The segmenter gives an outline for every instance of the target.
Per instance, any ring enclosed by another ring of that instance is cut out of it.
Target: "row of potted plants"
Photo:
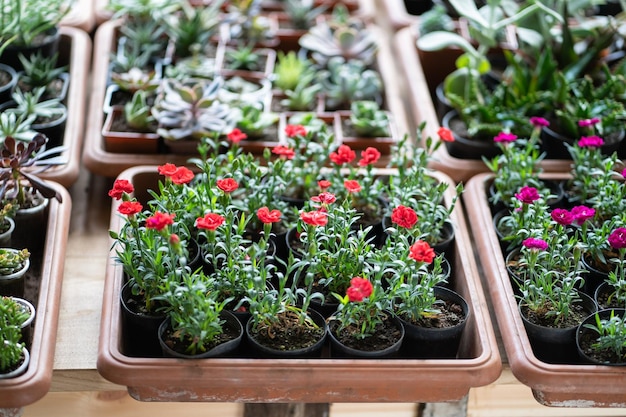
[[[138,162],[161,164],[167,162],[185,164],[188,155],[195,152],[198,136],[209,131],[222,130],[222,135],[235,126],[245,132],[248,139],[241,145],[246,151],[261,154],[265,148],[283,145],[285,124],[325,125],[336,131],[335,140],[360,150],[372,145],[383,152],[387,162],[390,146],[398,141],[405,125],[395,85],[389,85],[388,52],[377,39],[378,29],[368,25],[363,18],[342,4],[323,6],[305,3],[299,5],[315,16],[289,46],[272,45],[270,41],[233,37],[232,32],[240,33],[245,27],[237,19],[243,12],[264,18],[263,7],[249,10],[230,2],[227,7],[218,2],[207,8],[194,8],[176,3],[177,13],[163,17],[155,11],[142,17],[131,15],[137,11],[119,8],[117,15],[126,22],[121,27],[118,19],[103,25],[98,29],[94,67],[109,70],[95,74],[95,93],[112,92],[103,96],[94,93],[91,109],[95,121],[105,122],[102,111],[112,119],[114,115],[151,134],[149,155],[143,154],[143,148],[124,148],[126,141],[118,133],[115,143],[107,141],[108,131],[88,130],[85,163],[94,172],[114,175]],[[152,39],[153,46],[165,39],[165,46],[145,49],[155,51],[168,51],[166,56],[150,58],[148,51],[139,57],[133,34],[156,25],[161,28]],[[189,27],[194,15],[196,26],[202,25],[202,39]],[[183,89],[196,91],[192,94],[179,95]],[[133,130],[124,122],[120,131]],[[229,118],[219,117],[220,112],[228,112]],[[175,104],[179,112],[170,111]],[[289,6],[295,9],[297,1]],[[201,51],[196,45],[205,45]]]
[[[620,403],[615,392],[608,387],[612,378],[619,378],[621,371],[608,369],[606,365],[623,365],[624,317],[621,311],[625,305],[622,295],[623,277],[623,200],[624,195],[623,164],[616,152],[605,156],[601,149],[604,140],[598,136],[584,136],[568,148],[572,160],[570,174],[542,174],[541,161],[545,155],[539,152],[536,145],[541,129],[550,122],[541,118],[532,118],[531,123],[533,133],[530,138],[518,138],[513,134],[503,132],[493,139],[503,153],[489,161],[488,168],[494,173],[475,176],[468,185],[468,215],[475,220],[476,227],[472,229],[479,247],[479,257],[487,275],[509,361],[514,374],[526,380],[542,403],[557,405],[569,401],[590,401],[596,406],[615,406]],[[570,386],[567,393],[557,385],[556,380],[567,375]]]
[[[173,365],[167,358],[181,344],[179,355],[188,358],[192,352],[217,356],[203,364],[212,373],[223,366],[238,370],[241,357],[258,362],[269,385],[282,387],[282,379],[265,359],[287,356],[286,368],[307,364],[301,370],[314,378],[323,377],[325,365],[371,357],[379,350],[396,361],[409,360],[412,368],[424,366],[426,358],[437,359],[435,369],[450,360],[463,367],[484,368],[483,378],[491,379],[493,354],[485,345],[478,351],[468,345],[485,318],[477,308],[466,267],[472,268],[462,243],[465,239],[455,214],[460,189],[426,169],[429,152],[416,150],[416,154],[394,153],[394,171],[374,167],[381,155],[374,147],[362,151],[360,160],[349,146],[332,144],[332,133],[321,133],[322,145],[311,140],[312,133],[301,125],[286,125],[287,146],[279,146],[259,157],[241,151],[239,130],[232,131],[225,142],[215,137],[203,139],[193,169],[168,163],[133,173],[132,182],[121,175],[109,193],[114,199],[111,234],[116,262],[111,265],[107,279],[98,370],[108,379],[128,385],[132,396],[147,398],[160,383],[150,383],[133,377],[136,361],[150,361],[150,373]],[[402,337],[412,320],[423,328],[444,326],[447,334],[460,323],[466,325],[449,342],[420,343],[415,329]],[[141,333],[127,317],[127,297],[133,297],[132,307],[161,312],[150,334]],[[236,313],[243,342],[235,337],[236,350],[207,353],[231,325],[226,310]],[[233,395],[216,380],[189,387],[201,399],[218,388],[220,397]],[[375,346],[379,329],[397,316],[407,320],[406,326],[392,325],[392,332],[381,337],[394,348]],[[341,381],[326,382],[327,387],[314,394],[320,398],[347,394]],[[313,353],[305,344],[282,337],[295,334],[300,336],[329,335],[330,342],[315,338]],[[167,389],[167,397],[186,398],[189,390]],[[446,249],[433,250],[443,236],[453,240]],[[441,398],[433,387],[419,394],[424,398]],[[173,338],[158,346],[159,328]],[[273,344],[255,351],[250,347],[264,339]],[[452,303],[445,295],[454,289],[462,296]],[[179,363],[183,373],[198,360]],[[351,345],[338,351],[339,339],[346,339]],[[138,341],[153,340],[152,347],[138,347]],[[251,384],[238,380],[237,386],[248,391]],[[331,362],[309,362],[311,358],[326,358]],[[397,392],[388,398],[403,398],[407,393]],[[367,372],[368,363],[355,373]]]
[[[86,98],[85,94],[91,47],[89,36],[81,30],[59,25],[69,10],[69,4],[64,1],[48,2],[44,4],[30,0],[11,2],[3,14],[3,21],[0,33],[0,78],[1,126],[0,141],[9,135],[27,142],[37,131],[50,137],[49,148],[57,148],[58,155],[49,162],[55,165],[41,176],[69,186],[78,178],[83,131],[85,123],[83,102]]]
[[[41,179],[36,174],[47,166],[43,164],[33,171],[54,149],[46,151],[47,137],[39,133],[27,142],[17,140],[10,136],[6,137],[0,147],[2,162],[0,166],[0,227],[2,243],[0,250],[0,268],[1,322],[0,341],[3,347],[1,353],[0,408],[16,410],[43,397],[48,391],[51,381],[65,249],[67,239],[71,204],[67,190],[59,184]],[[27,307],[27,315],[21,306]]]
[[[302,125],[286,125],[290,146],[273,149],[282,158],[270,164],[267,173],[260,169],[259,161],[228,153],[225,157],[206,153],[198,168],[203,174],[194,181],[194,173],[186,168],[165,164],[158,169],[167,179],[148,212],[142,212],[139,203],[122,190],[126,183],[117,182],[110,194],[124,200],[119,210],[129,216],[127,225],[114,236],[121,245],[116,253],[128,276],[131,293],[146,297],[142,304],[151,314],[161,306],[180,342],[189,344],[182,353],[206,353],[204,345],[214,343],[216,323],[204,315],[211,311],[217,316],[224,308],[251,313],[251,340],[267,339],[287,352],[299,345],[297,341],[279,339],[279,334],[301,334],[285,324],[293,320],[306,328],[317,327],[308,315],[314,299],[330,319],[331,340],[343,330],[352,349],[373,352],[390,348],[365,348],[377,335],[377,329],[395,314],[405,323],[421,323],[425,327],[453,327],[449,324],[436,324],[438,318],[447,318],[452,323],[465,324],[466,301],[459,302],[446,313],[439,311],[448,305],[437,300],[437,285],[447,282],[445,252],[436,254],[432,247],[453,240],[451,230],[443,230],[457,197],[449,209],[440,206],[447,184],[438,185],[417,166],[409,167],[398,177],[386,178],[388,185],[372,178],[372,166],[381,154],[373,147],[363,151],[358,164],[367,172],[341,172],[356,159],[356,153],[343,144],[328,156],[335,169],[322,173],[324,147],[307,150],[311,136]],[[201,265],[193,264],[189,243],[185,252],[180,244],[189,241],[198,243]],[[382,339],[399,349],[401,341],[399,332],[393,339]],[[383,235],[380,230],[387,215],[391,222]],[[199,298],[181,301],[183,294],[197,294]],[[157,256],[169,242],[170,249],[163,257]],[[452,341],[447,341],[454,357],[457,349]],[[275,202],[281,195],[293,204]],[[274,290],[266,288],[267,282],[274,282]],[[457,345],[463,331],[458,329]],[[238,192],[240,182],[246,188]]]
[[[62,278],[71,204],[69,194],[63,186],[70,186],[78,177],[84,122],[84,100],[91,48],[89,36],[81,30],[63,26],[70,13],[71,1],[60,0],[50,1],[20,0],[2,3],[0,19],[0,151],[2,158],[0,166],[0,267],[2,274],[0,289],[0,373],[0,407],[3,415],[19,415],[22,407],[44,397],[51,383]],[[45,126],[54,119],[59,123],[55,126]]]
[[[605,137],[607,155],[619,147],[621,134],[619,122],[624,116],[623,102],[619,93],[623,71],[619,63],[621,37],[619,33],[620,16],[587,16],[587,4],[568,5],[564,2],[494,2],[479,9],[473,2],[450,1],[456,13],[452,27],[423,27],[418,24],[436,21],[425,16],[415,23],[398,31],[395,40],[396,49],[403,51],[402,67],[406,77],[415,77],[415,71],[426,71],[436,54],[448,56],[442,60],[450,64],[449,68],[426,74],[424,79],[418,77],[417,83],[409,83],[411,107],[417,120],[427,120],[432,125],[453,123],[458,139],[453,145],[441,148],[438,162],[432,166],[449,173],[457,180],[465,180],[485,169],[480,156],[490,157],[499,151],[490,141],[500,130],[513,131],[523,137],[531,133],[523,122],[532,116],[544,117],[552,123],[542,131],[541,149],[549,155],[542,163],[547,171],[566,172],[569,167],[567,150],[562,143],[564,139],[571,144],[581,135],[588,134],[587,128],[575,125],[577,120],[600,117],[603,122],[593,127]],[[419,96],[426,90],[431,91],[433,107],[424,104]],[[478,145],[475,153],[459,144]],[[454,30],[463,22],[467,22],[467,31]],[[450,20],[450,11],[444,9],[442,14]]]

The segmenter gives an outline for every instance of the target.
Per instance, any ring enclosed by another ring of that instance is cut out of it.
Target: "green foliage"
[[[308,59],[301,57],[294,51],[290,51],[286,53],[279,51],[277,55],[277,62],[274,70],[275,78],[273,85],[281,90],[293,90],[300,84],[302,77],[312,77],[315,72],[311,68],[312,63]]]
[[[21,305],[13,297],[0,297],[0,345],[3,347],[0,350],[0,371],[4,372],[10,370],[22,360],[23,349],[25,345],[22,341],[21,326],[28,318],[30,313],[25,311]]]
[[[259,137],[263,136],[265,130],[269,127],[273,125],[278,121],[279,117],[277,113],[266,111],[260,107],[261,106],[250,103],[236,109],[239,114],[236,118],[238,120],[236,126],[250,137]]]
[[[599,352],[606,351],[611,352],[621,359],[626,358],[626,316],[619,316],[615,314],[615,310],[611,310],[609,319],[601,319],[598,313],[595,314],[595,324],[585,324],[584,327],[597,333],[596,341],[591,346],[594,351]]]
[[[0,56],[6,47],[12,44],[20,46],[30,46],[34,44],[39,37],[46,34],[57,26],[70,10],[74,0],[2,0],[0,3],[0,37]]]
[[[20,271],[25,266],[26,262],[30,257],[30,252],[26,249],[19,250],[15,249],[7,248],[0,248],[0,275],[10,275]]]
[[[167,79],[162,82],[163,94],[158,96],[152,109],[153,115],[160,125],[157,132],[161,137],[171,140],[179,140],[187,138],[198,138],[215,134],[224,134],[229,132],[234,124],[230,106],[218,100],[218,94],[223,82],[219,77],[211,82],[199,80],[194,85],[186,85],[173,79]]]
[[[218,336],[224,332],[225,321],[220,315],[226,305],[231,299],[220,300],[220,294],[215,289],[211,279],[205,276],[202,272],[194,273],[187,271],[182,274],[181,282],[170,280],[164,281],[164,287],[161,294],[156,299],[163,301],[166,306],[165,311],[170,321],[173,334],[186,346],[186,353],[191,355],[200,354],[218,345]]]
[[[136,131],[143,132],[151,131],[154,124],[155,120],[151,112],[151,108],[147,103],[146,93],[145,90],[137,90],[133,95],[132,99],[124,105],[124,117],[129,127]]]
[[[20,76],[22,82],[33,87],[48,87],[50,83],[59,78],[63,73],[67,71],[67,66],[57,66],[57,53],[49,57],[44,56],[40,53],[36,53],[27,58],[21,54],[18,56],[23,67],[23,72]]]
[[[357,100],[367,100],[380,101],[382,96],[383,88],[381,76],[378,72],[372,69],[368,69],[362,61],[356,60],[345,61],[343,57],[334,57],[329,59],[326,69],[319,71],[318,76],[319,81],[325,94],[326,106],[330,109],[349,108],[348,103]]]
[[[381,137],[390,136],[389,122],[389,116],[387,112],[381,109],[378,103],[374,101],[353,101],[351,105],[351,110],[350,121],[353,128],[359,136],[370,137]]]

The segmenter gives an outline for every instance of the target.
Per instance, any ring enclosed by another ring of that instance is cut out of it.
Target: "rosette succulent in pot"
[[[223,83],[223,78],[217,77],[213,81],[197,79],[188,85],[173,79],[165,79],[163,83],[163,90],[157,97],[152,112],[159,125],[157,133],[164,138],[170,140],[178,140],[192,138],[198,139],[202,137],[229,132],[235,124],[230,106],[219,101],[218,95]]]
[[[29,207],[40,198],[54,198],[61,202],[61,194],[45,181],[39,178],[38,174],[53,166],[55,156],[62,151],[62,146],[46,150],[47,137],[38,133],[30,142],[24,142],[18,141],[11,137],[7,137],[0,148],[0,202],[4,203],[8,201],[16,204],[21,208]]]
[[[311,27],[308,32],[301,37],[299,41],[300,47],[309,52],[312,58],[319,66],[323,67],[327,65],[330,58],[340,57],[347,61],[354,60],[360,61],[366,66],[373,65],[378,47],[374,33],[368,29],[362,19],[350,15],[344,6],[339,5],[334,8],[331,16]]]

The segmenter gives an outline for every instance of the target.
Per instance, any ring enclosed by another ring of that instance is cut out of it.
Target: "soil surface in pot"
[[[407,318],[402,317],[405,321],[424,328],[445,328],[454,327],[465,320],[465,315],[463,312],[462,306],[449,300],[440,300],[442,303],[435,305],[441,312],[441,313],[432,317],[422,317],[415,321],[405,319]]]
[[[355,338],[353,334],[360,330],[354,325],[349,326],[338,332],[339,322],[335,320],[331,320],[329,324],[330,331],[332,331],[338,341],[344,345],[353,349],[370,352],[381,351],[393,345],[398,342],[402,336],[402,331],[394,323],[390,315],[388,315],[383,322],[377,324],[373,335],[363,339]]]
[[[323,328],[309,324],[301,324],[297,313],[290,311],[277,315],[278,323],[271,325],[271,326],[260,324],[251,333],[259,344],[263,345],[272,349],[286,351],[303,349],[313,345],[321,338],[324,332]]]
[[[540,326],[554,328],[565,328],[574,327],[581,323],[589,314],[589,312],[585,310],[584,305],[580,304],[575,304],[570,306],[570,314],[566,320],[558,325],[555,324],[553,317],[548,317],[543,314],[539,315],[527,308],[527,306],[522,306],[522,314],[531,322]]]
[[[168,327],[163,334],[164,343],[171,349],[182,354],[189,354],[186,350],[190,342],[183,339],[182,342],[178,331],[174,331],[171,327]],[[222,344],[235,339],[240,336],[240,330],[226,323],[223,327],[223,333],[216,335],[213,341],[205,345],[206,351],[208,351]]]
[[[601,363],[620,364],[625,362],[625,360],[614,352],[607,349],[599,350],[593,349],[592,346],[596,341],[598,334],[591,330],[586,330],[579,335],[579,347],[586,355]]]

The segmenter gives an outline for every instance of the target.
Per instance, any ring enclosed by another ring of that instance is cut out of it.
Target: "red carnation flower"
[[[365,278],[357,277],[353,277],[350,282],[350,287],[348,288],[346,293],[350,302],[361,302],[372,294],[373,290],[373,286],[371,282]]]
[[[366,150],[361,152],[361,158],[358,163],[359,166],[365,166],[376,163],[380,158],[381,154],[376,148],[372,147],[368,147]]]
[[[331,152],[330,157],[331,161],[338,165],[351,163],[356,157],[356,153],[347,145],[340,145],[336,152]]]
[[[430,264],[434,259],[436,255],[434,250],[427,242],[422,240],[417,240],[410,248],[409,257],[414,260],[418,262],[422,262]]]
[[[273,154],[278,155],[287,159],[291,159],[295,156],[295,152],[292,148],[281,145],[280,145],[273,148],[272,151]]]
[[[337,197],[333,194],[328,192],[323,192],[319,194],[319,195],[311,197],[311,201],[312,201],[323,204],[331,204],[335,202]]]
[[[124,193],[129,194],[133,192],[134,188],[132,184],[127,180],[123,179],[119,179],[114,182],[113,188],[108,192],[109,196],[117,200],[121,199]]]
[[[268,207],[265,206],[258,209],[257,212],[257,216],[262,223],[266,224],[279,222],[281,219],[281,215],[282,215],[280,211],[275,209],[270,211]]]
[[[146,227],[150,229],[154,229],[158,231],[162,230],[169,225],[173,224],[173,220],[176,214],[169,214],[156,211],[151,217],[146,218]]]
[[[298,136],[306,136],[307,132],[305,127],[302,125],[290,125],[290,124],[285,127],[285,133],[287,137],[292,138]]]
[[[225,218],[215,213],[208,213],[203,216],[205,217],[200,217],[196,219],[196,228],[214,231],[225,222]]]
[[[237,189],[239,185],[235,179],[231,178],[224,178],[226,179],[221,179],[217,181],[217,187],[221,190],[226,193],[230,193]]]
[[[303,212],[300,215],[300,217],[304,223],[314,226],[324,226],[328,223],[327,213],[323,211],[315,210],[317,211]]]
[[[361,191],[361,187],[357,180],[345,180],[344,183],[344,187],[351,193],[357,193]]]
[[[319,180],[318,182],[318,186],[323,190],[329,188],[331,185],[330,181],[326,180]]]
[[[175,164],[170,163],[166,163],[166,164],[159,166],[158,169],[159,174],[169,177],[174,174],[177,168]]]
[[[178,167],[174,173],[170,177],[171,181],[175,184],[186,184],[190,182],[194,177],[194,173],[189,169],[185,167]]]
[[[227,134],[227,138],[230,142],[234,143],[238,143],[247,138],[247,135],[239,129],[235,127],[231,132]]]
[[[118,208],[118,212],[124,215],[130,216],[139,213],[143,208],[143,207],[140,202],[134,201],[123,201]]]
[[[441,140],[445,142],[454,142],[455,140],[453,132],[448,128],[444,127],[440,127],[437,132],[438,135]]]
[[[412,208],[400,205],[392,210],[391,221],[401,227],[409,229],[413,227],[418,221],[418,217],[416,213]]]

